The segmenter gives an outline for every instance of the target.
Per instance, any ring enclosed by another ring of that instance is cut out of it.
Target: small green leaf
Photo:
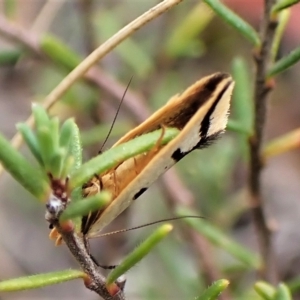
[[[40,46],[42,51],[51,58],[51,60],[55,62],[58,66],[64,67],[67,71],[70,71],[74,69],[81,61],[81,57],[59,39],[49,34],[46,34],[40,38]]]
[[[233,75],[235,82],[235,86],[233,96],[233,100],[232,102],[234,114],[234,118],[244,129],[244,131],[250,133],[253,127],[254,113],[253,103],[252,98],[252,87],[251,80],[249,72],[249,68],[246,63],[242,58],[235,58],[232,65]]]
[[[257,293],[258,294],[265,300],[273,300],[274,296],[276,291],[274,287],[268,283],[263,281],[258,281],[260,282],[255,283],[254,288]]]
[[[125,258],[123,262],[114,269],[108,276],[106,281],[108,286],[114,282],[122,275],[131,268],[150,252],[162,239],[166,237],[173,228],[171,224],[166,224],[161,226],[156,230],[140,245],[131,253]]]
[[[62,174],[63,165],[65,161],[66,153],[67,155],[67,150],[63,148],[59,149],[58,150],[52,156],[49,163],[51,167],[51,173],[54,178],[64,178],[60,175]]]
[[[32,110],[35,122],[36,128],[46,127],[47,129],[49,126],[49,117],[45,109],[40,105],[36,103],[32,103]]]
[[[20,49],[14,49],[10,50],[4,50],[0,51],[0,66],[12,66],[16,64],[20,58],[24,53],[24,50]]]
[[[245,130],[244,126],[237,121],[235,120],[229,119],[226,127],[226,130],[235,132],[240,133],[244,135],[249,136],[250,134],[250,132]]]
[[[20,123],[16,125],[16,126],[18,130],[21,134],[25,142],[34,156],[37,160],[42,167],[43,165],[43,161],[40,152],[39,144],[36,136],[33,132],[31,128],[25,123]]]
[[[48,192],[48,185],[47,180],[43,174],[37,169],[32,166],[19,152],[15,150],[5,138],[0,134],[0,161],[4,167],[21,185],[38,199],[44,201],[47,196]]]
[[[292,298],[291,293],[289,289],[284,283],[281,283],[279,284],[274,297],[273,299],[276,300],[292,300]]]
[[[69,119],[65,121],[61,127],[60,133],[59,142],[60,147],[68,149],[70,143],[73,138],[74,124],[74,119]]]
[[[281,0],[279,1],[274,5],[272,9],[272,13],[275,13],[292,6],[300,2],[300,0]]]
[[[55,117],[51,118],[49,123],[50,127],[50,131],[53,142],[53,153],[54,153],[58,150],[59,146],[59,119],[58,117]]]
[[[69,177],[69,175],[73,169],[75,162],[74,157],[71,155],[67,156],[66,156],[65,160],[64,160],[60,177],[63,178]],[[71,188],[70,190],[72,190]]]
[[[80,169],[74,171],[70,178],[69,185],[71,190],[76,187],[80,186],[86,182],[92,177],[96,174],[100,174],[107,170],[112,168],[121,162],[136,155],[143,153],[150,150],[157,142],[161,138],[162,130],[157,130],[157,131],[145,134],[134,139],[126,143],[121,144],[98,156],[94,158],[82,165]],[[162,145],[166,144],[176,136],[180,132],[174,128],[166,128],[165,132],[161,140]]]
[[[188,218],[183,220],[184,221],[215,245],[223,249],[229,253],[234,257],[246,265],[252,268],[258,269],[261,265],[261,261],[258,256],[231,239],[223,232],[218,228],[209,223],[207,220],[201,219],[196,219]],[[178,216],[193,215],[197,214],[185,207],[181,207],[176,210]]]
[[[258,34],[252,26],[246,22],[240,17],[227,7],[218,0],[203,0],[214,12],[226,22],[233,27],[245,37],[253,44],[258,47],[261,43],[260,39]]]
[[[67,206],[67,207],[63,212],[60,217],[60,221],[65,221],[71,219],[88,215],[91,212],[98,210],[102,208],[110,202],[111,198],[111,194],[105,191],[104,191],[95,195],[85,198],[80,201],[74,202]]]
[[[81,167],[82,163],[82,145],[80,132],[78,127],[72,118],[67,126],[73,127],[72,128],[72,133],[71,140],[68,145],[69,145],[69,152],[72,157],[73,157],[74,161],[68,173],[68,175],[70,175]],[[65,137],[65,133],[61,132],[61,138]],[[67,141],[62,142],[61,140],[61,145]]]
[[[52,171],[50,162],[54,154],[55,154],[54,149],[53,137],[51,136],[51,132],[49,127],[41,126],[42,127],[37,127],[37,134],[40,151],[43,160],[44,166],[47,172],[51,172]]]
[[[283,72],[290,67],[297,63],[300,59],[300,47],[298,47],[287,55],[285,56],[279,60],[272,66],[268,72],[267,77],[270,78]]]
[[[291,12],[289,9],[281,11],[278,18],[278,25],[277,25],[273,41],[271,51],[271,60],[273,63],[276,59],[282,38],[287,25],[290,18]]]
[[[195,300],[217,300],[220,294],[228,287],[229,283],[229,281],[225,279],[222,279],[215,282],[208,288],[207,288],[201,296],[195,298]]]
[[[30,276],[11,279],[0,282],[0,291],[5,292],[19,291],[39,288],[60,283],[80,278],[85,278],[87,275],[81,271],[75,270],[63,270],[65,271],[60,271],[43,274],[34,275]]]

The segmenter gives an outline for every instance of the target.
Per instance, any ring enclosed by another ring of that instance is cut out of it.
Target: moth
[[[234,87],[234,83],[230,75],[225,73],[216,73],[203,78],[192,85],[182,93],[174,96],[160,109],[138,126],[130,131],[117,142],[113,147],[126,142],[134,138],[164,127],[174,127],[180,131],[178,135],[166,145],[158,145],[148,152],[136,156],[122,162],[111,170],[95,176],[83,186],[83,196],[88,197],[106,189],[112,193],[112,201],[103,209],[93,212],[82,218],[81,233],[88,238],[95,237],[100,231],[121,213],[134,201],[139,198],[158,177],[193,150],[207,147],[224,132],[228,119],[231,96]]]

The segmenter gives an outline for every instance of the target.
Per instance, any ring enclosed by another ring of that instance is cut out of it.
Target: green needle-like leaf
[[[239,244],[232,240],[224,233],[218,228],[209,223],[207,220],[201,219],[196,219],[188,218],[183,220],[196,230],[202,235],[206,237],[210,242],[223,249],[229,253],[237,259],[242,262],[246,265],[252,268],[258,269],[261,265],[261,261],[258,256],[253,253]],[[178,216],[193,215],[197,215],[192,211],[184,207],[181,207],[176,210]]]
[[[225,279],[222,279],[215,282],[207,289],[205,291],[201,296],[195,298],[195,300],[217,300],[222,291],[223,291],[228,287],[229,283],[229,281]]]
[[[252,97],[252,91],[251,93],[252,88],[251,79],[249,73],[249,68],[246,64],[246,62],[241,58],[234,59],[232,68],[233,70],[233,76],[236,82],[234,91],[233,100],[233,104],[234,118],[238,123],[242,125],[245,131],[249,133],[252,131],[253,125],[254,115],[254,111]]]
[[[282,58],[275,63],[270,69],[267,74],[268,78],[273,77],[278,74],[283,72],[290,67],[297,63],[300,59],[300,47],[298,47],[287,55]]]
[[[36,103],[32,103],[32,111],[34,116],[36,128],[46,127],[47,128],[50,126],[49,121],[49,117],[47,113],[44,108],[40,105]]]
[[[111,194],[105,191],[104,191],[102,192],[97,194],[81,200],[70,204],[64,211],[61,215],[60,217],[60,221],[64,221],[87,215],[91,212],[98,210],[102,208],[110,202],[111,198]]]
[[[51,118],[49,123],[50,127],[51,136],[53,141],[53,153],[54,153],[58,150],[59,146],[59,119],[58,117],[55,117]]]
[[[278,12],[282,10],[292,6],[300,2],[300,0],[281,0],[279,1],[274,5],[272,9],[272,13]]]
[[[54,178],[63,178],[61,175],[64,162],[66,157],[67,151],[65,148],[60,148],[62,149],[58,149],[52,156],[49,163],[51,167],[51,174],[52,174]]]
[[[73,119],[71,119],[69,124],[67,126],[73,127],[72,128],[71,132],[72,130],[71,141],[68,143],[69,147],[69,152],[72,157],[73,157],[74,161],[68,173],[68,175],[70,175],[81,167],[82,163],[82,144],[79,129]],[[61,139],[65,136],[64,132],[62,130],[61,135]],[[67,142],[66,141],[62,142],[61,140],[61,145],[62,145]]]
[[[59,144],[60,146],[64,148],[68,148],[71,140],[72,140],[73,136],[74,126],[74,119],[67,119],[63,124],[60,131]]]
[[[52,61],[54,61],[58,66],[63,67],[68,71],[70,71],[74,69],[81,61],[82,60],[79,55],[78,55],[70,48],[60,40],[57,38],[51,35],[47,34],[47,35],[42,36],[40,40],[40,46],[43,52],[44,53],[50,57]]]
[[[255,282],[254,288],[257,293],[265,300],[271,300],[273,299],[276,292],[275,288],[267,282],[260,281],[256,283]]]
[[[226,130],[235,132],[240,133],[244,135],[249,136],[250,134],[250,132],[245,130],[244,126],[242,126],[244,125],[235,120],[229,119],[226,127]]]
[[[218,0],[202,0],[209,6],[210,6],[213,11],[218,15],[226,22],[233,27],[245,37],[253,44],[256,46],[260,46],[261,42],[258,34],[252,26],[246,22],[240,17],[227,7]]]
[[[271,51],[271,60],[273,63],[276,59],[282,38],[287,25],[290,18],[291,13],[292,12],[288,9],[281,11],[278,18],[278,25],[277,25],[273,41]]]
[[[49,127],[41,126],[42,127],[37,127],[37,135],[40,149],[42,158],[44,163],[44,166],[47,172],[51,172],[51,163],[50,163],[53,156],[55,154],[54,149],[53,137],[51,136],[51,132]]]
[[[38,199],[44,201],[47,196],[48,186],[47,180],[41,172],[37,169],[32,166],[19,152],[15,150],[5,138],[0,134],[0,161],[4,167],[21,185]]]
[[[23,277],[7,280],[0,282],[0,291],[4,292],[8,292],[26,290],[39,288],[60,283],[71,280],[81,278],[85,278],[86,274],[81,271],[75,270],[63,270],[65,271],[60,271],[43,274],[34,275],[25,277]]]
[[[84,183],[88,181],[95,174],[100,174],[107,170],[112,168],[121,162],[129,158],[134,156],[145,152],[150,150],[157,142],[161,138],[161,142],[161,144],[165,144],[174,138],[180,132],[176,129],[172,128],[167,128],[164,133],[163,137],[161,137],[162,131],[160,130],[143,135],[123,144],[121,144],[98,156],[83,164],[81,168],[76,171],[72,174],[70,179],[69,184],[71,190],[76,187],[80,186]]]
[[[36,136],[28,125],[24,123],[20,123],[16,125],[17,128],[21,134],[25,142],[34,156],[37,160],[42,167],[43,165],[43,161],[41,155],[38,141]]]
[[[131,253],[127,256],[123,262],[119,265],[108,275],[107,280],[107,285],[109,285],[116,281],[118,278],[131,268],[151,251],[162,239],[166,237],[173,228],[171,224],[165,224],[160,227],[152,234],[140,245]]]
[[[291,293],[289,289],[284,283],[280,283],[278,286],[276,293],[273,299],[276,300],[292,300],[292,298]]]

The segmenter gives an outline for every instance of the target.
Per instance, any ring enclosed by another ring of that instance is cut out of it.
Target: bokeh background
[[[99,86],[82,81],[75,85],[50,112],[64,119],[73,115],[83,133],[85,159],[97,155],[116,111],[117,105],[126,86],[133,75],[129,97],[134,97],[140,105],[126,103],[126,99],[106,148],[151,112],[162,106],[172,96],[203,76],[219,71],[231,72],[233,60],[238,57],[244,59],[248,67],[250,79],[254,76],[253,50],[251,44],[198,1],[187,0],[138,31],[128,40],[114,50],[99,63]],[[256,250],[256,241],[247,205],[247,144],[235,133],[228,131],[220,141],[208,149],[190,154],[165,179],[173,187],[172,192],[179,192],[183,202],[194,201],[200,213],[233,238],[250,249]],[[85,0],[79,1],[48,0],[5,1],[0,0],[0,11],[11,23],[23,29],[26,34],[24,39],[41,39],[45,33],[53,34],[80,55],[84,57],[118,30],[159,1],[119,0]],[[56,247],[48,238],[49,230],[44,218],[44,205],[37,202],[5,172],[0,179],[0,280],[26,275],[78,267],[64,246]],[[300,235],[299,231],[300,209],[300,167],[299,150],[294,150],[267,160],[262,179],[267,221],[274,230],[273,246],[277,257],[279,274],[282,280],[296,279],[300,270]],[[179,229],[182,224],[178,221],[172,234],[145,259],[127,274],[127,289],[128,299],[193,299],[204,286],[199,267],[197,253]],[[16,133],[15,124],[26,119],[30,114],[31,102],[40,102],[67,74],[66,70],[48,60],[42,59],[33,54],[21,57],[13,64],[1,62],[0,69],[0,131],[9,139]],[[300,74],[299,64],[276,78],[276,86],[271,96],[265,133],[266,142],[300,126],[299,82]],[[158,181],[151,188],[110,226],[107,231],[133,226],[172,216],[170,209],[170,195],[164,183]],[[115,264],[153,229],[149,228],[92,241],[92,252],[102,264]],[[227,271],[236,267],[234,259],[220,249],[211,246],[208,250],[231,283],[231,299],[257,299],[249,293],[255,278],[254,271],[248,270]],[[37,290],[0,295],[0,300],[29,299],[97,299],[97,295],[87,290],[81,282],[76,281]],[[226,0],[226,4],[257,29],[261,16],[263,0]],[[300,5],[295,5],[280,48],[281,56],[295,48],[300,42]],[[17,45],[0,34],[0,51],[19,49]],[[197,10],[201,20],[190,22],[184,33],[180,33],[181,24]],[[34,163],[26,148],[20,150]]]

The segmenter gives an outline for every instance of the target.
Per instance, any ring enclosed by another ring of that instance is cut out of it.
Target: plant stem
[[[90,280],[91,280],[87,286],[90,290],[94,291],[104,299],[107,300],[125,300],[125,295],[121,289],[115,296],[112,296],[108,293],[105,282],[105,277],[99,273],[99,269],[89,255],[85,246],[82,238],[77,235],[74,231],[66,231],[62,228],[58,222],[54,224],[56,228],[61,235],[64,241],[71,252],[77,261],[80,265],[83,271],[88,275]]]
[[[265,0],[264,13],[263,19],[261,23],[261,48],[255,53],[256,69],[254,99],[255,110],[254,135],[249,139],[250,153],[250,166],[249,183],[250,197],[249,199],[255,228],[258,239],[260,252],[265,263],[261,271],[261,277],[272,282],[276,281],[276,272],[274,272],[275,264],[272,251],[271,242],[271,232],[267,226],[267,222],[264,215],[263,206],[263,200],[261,196],[261,172],[262,168],[261,151],[263,133],[265,122],[268,96],[271,89],[266,82],[267,72],[271,59],[271,52],[274,35],[277,24],[277,22],[271,18],[271,10],[276,0]]]

